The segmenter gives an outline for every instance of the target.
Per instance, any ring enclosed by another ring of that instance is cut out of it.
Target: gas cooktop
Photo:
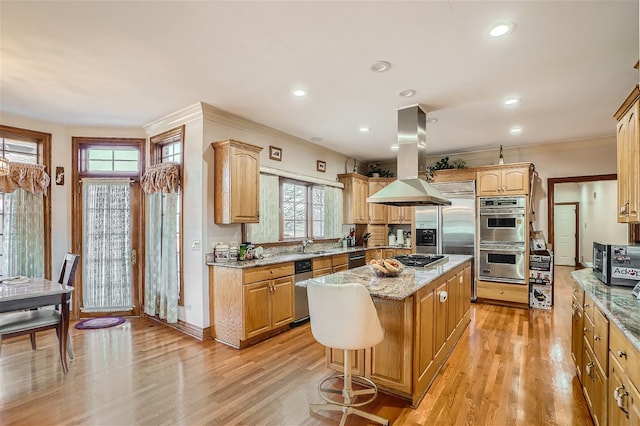
[[[436,262],[441,263],[444,262],[437,262],[447,258],[443,255],[419,254],[412,254],[408,255],[395,256],[395,260],[396,259],[406,266],[417,267],[425,267],[430,265]]]

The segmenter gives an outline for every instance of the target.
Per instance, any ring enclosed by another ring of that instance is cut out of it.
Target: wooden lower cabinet
[[[381,390],[401,397],[411,402],[413,407],[417,406],[462,334],[470,322],[469,312],[470,298],[471,274],[470,262],[466,262],[420,289],[415,294],[402,300],[374,298],[374,303],[384,331],[384,340],[373,348],[366,349],[355,354],[353,369],[361,372],[360,361],[364,358],[364,375],[374,381]],[[327,366],[339,372],[342,368],[342,351],[327,350]],[[453,293],[441,302],[440,295],[444,291]]]
[[[507,302],[511,303],[526,304],[528,307],[529,299],[529,285],[494,282],[478,280],[477,283],[477,298],[500,302]]]
[[[343,372],[344,368],[344,351],[332,348],[326,348],[327,362],[329,367],[335,370]],[[352,374],[355,374],[363,376],[365,375],[365,350],[358,350],[356,351],[350,351],[349,354],[351,356]]]
[[[210,294],[210,308],[211,334],[216,340],[236,348],[244,347],[287,329],[294,318],[294,266],[292,262],[246,269],[216,266],[210,266],[209,282]]]
[[[585,344],[583,354],[582,379],[582,386],[585,397],[595,425],[598,426],[604,426],[608,424],[606,419],[607,411],[607,376],[594,354],[589,345]]]
[[[583,342],[583,323],[584,323],[582,306],[574,299],[572,302],[572,331],[571,350],[571,354],[574,364],[576,367],[576,373],[580,381],[583,373],[581,368],[582,364]]]

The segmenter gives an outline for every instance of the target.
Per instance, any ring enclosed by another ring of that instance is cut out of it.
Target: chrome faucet
[[[313,240],[309,239],[305,239],[307,240],[303,240],[302,245],[302,250],[303,254],[305,252],[305,248],[310,244],[313,244]]]

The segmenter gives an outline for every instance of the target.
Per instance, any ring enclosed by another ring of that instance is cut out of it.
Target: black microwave
[[[640,281],[640,245],[626,245],[606,244],[595,242],[593,244],[593,269],[594,273],[598,279],[607,285],[633,287]]]

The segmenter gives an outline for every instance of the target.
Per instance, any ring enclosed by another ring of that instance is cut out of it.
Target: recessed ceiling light
[[[432,124],[438,122],[438,118],[429,118],[425,121],[428,123]]]
[[[404,97],[411,97],[415,95],[416,93],[416,91],[412,89],[407,89],[398,93],[399,96]]]
[[[397,144],[393,144],[392,146],[391,144],[390,150],[393,151],[398,151],[399,149],[399,145]]]
[[[504,104],[509,106],[512,105],[518,104],[520,101],[520,99],[516,98],[507,98],[504,102]]]
[[[371,66],[371,70],[375,72],[384,72],[390,69],[391,68],[391,64],[389,62],[385,61],[377,61]]]
[[[510,129],[510,133],[514,135],[520,134],[522,132],[522,128],[518,126],[515,126]]]
[[[358,130],[363,133],[369,132],[370,129],[367,127],[362,127]]]
[[[300,89],[293,91],[293,95],[298,97],[302,97],[306,95],[306,91],[301,89]]]
[[[490,29],[489,34],[493,37],[500,37],[505,35],[511,31],[513,27],[511,24],[502,23],[502,24],[495,25],[495,26]]]

